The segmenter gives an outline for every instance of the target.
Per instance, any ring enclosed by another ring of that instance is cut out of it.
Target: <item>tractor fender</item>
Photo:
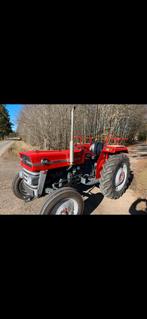
[[[116,146],[112,145],[114,146],[104,146],[104,147],[97,161],[96,172],[96,179],[99,179],[100,177],[100,173],[103,167],[103,166],[108,159],[110,155],[112,155],[122,153],[128,153],[128,151],[127,147],[123,146]]]
[[[108,146],[104,146],[103,151],[105,153],[112,154],[116,154],[124,152],[122,153],[128,153],[128,148],[126,146],[120,145],[106,145]]]

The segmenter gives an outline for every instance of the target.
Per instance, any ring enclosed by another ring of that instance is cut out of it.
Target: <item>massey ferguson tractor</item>
[[[47,199],[40,213],[44,215],[81,215],[84,211],[84,202],[80,192],[76,189],[78,184],[85,185],[90,187],[97,185],[104,196],[113,199],[117,199],[121,197],[128,187],[131,175],[129,159],[127,155],[128,151],[127,147],[119,144],[115,145],[109,142],[92,141],[92,137],[87,144],[81,141],[78,143],[74,143],[74,111],[75,107],[73,107],[71,111],[71,138],[69,150],[49,150],[45,151],[36,150],[34,151],[20,152],[20,164],[22,168],[13,180],[12,187],[15,196],[25,201],[29,201],[42,196],[47,195]],[[121,138],[112,138],[120,142]]]

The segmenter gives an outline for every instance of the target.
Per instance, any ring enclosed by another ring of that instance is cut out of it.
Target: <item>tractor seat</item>
[[[99,156],[103,148],[104,144],[101,142],[96,141],[96,142],[93,143],[90,147],[90,151],[92,152],[97,156]]]

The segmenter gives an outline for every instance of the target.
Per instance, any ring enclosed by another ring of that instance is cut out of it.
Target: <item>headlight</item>
[[[24,164],[29,166],[32,167],[32,163],[30,157],[26,156],[27,155],[22,155],[21,160],[22,158],[22,161]]]

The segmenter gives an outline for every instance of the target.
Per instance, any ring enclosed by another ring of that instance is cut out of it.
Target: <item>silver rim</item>
[[[26,191],[25,188],[23,180],[21,180],[19,184],[19,190],[21,194],[25,197],[29,195]]]
[[[119,169],[117,172],[115,179],[115,190],[117,191],[121,191],[124,186],[126,182],[127,176],[127,166],[126,164],[122,164],[124,165],[120,168]]]
[[[77,215],[78,213],[78,204],[76,200],[69,198],[65,199],[67,200],[62,200],[60,203],[55,206],[53,210],[53,214],[58,215]]]

